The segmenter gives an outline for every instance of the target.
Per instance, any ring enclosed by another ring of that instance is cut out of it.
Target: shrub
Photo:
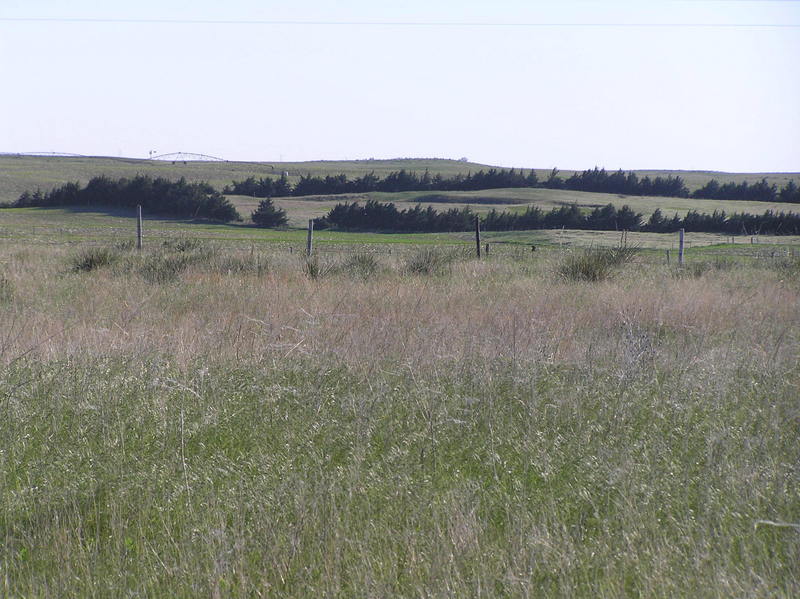
[[[269,271],[269,262],[265,257],[258,255],[243,256],[231,255],[226,254],[218,256],[211,262],[211,268],[216,272],[224,274],[247,274],[262,275]]]
[[[180,276],[192,262],[196,261],[197,257],[187,253],[169,254],[154,253],[145,256],[140,265],[139,272],[144,279],[151,283],[170,283],[178,280]]]
[[[14,295],[14,289],[13,285],[10,280],[5,277],[4,275],[0,275],[0,304],[6,304],[10,303],[13,299]]]
[[[405,268],[408,273],[428,275],[435,274],[441,274],[449,270],[452,264],[458,257],[457,252],[451,251],[447,251],[437,248],[423,248],[413,253],[406,261]]]
[[[271,199],[265,199],[260,201],[257,210],[252,213],[251,218],[256,225],[269,228],[278,227],[286,225],[288,221],[286,213],[283,209],[275,206]]]
[[[597,282],[609,278],[618,268],[632,260],[638,252],[638,248],[629,246],[621,246],[614,248],[591,248],[572,251],[565,256],[558,268],[559,274],[568,280]]]
[[[365,253],[357,253],[347,258],[337,269],[340,272],[348,274],[367,281],[380,271],[381,267],[379,261],[373,254]]]
[[[119,255],[116,251],[109,248],[90,248],[83,250],[79,253],[71,257],[70,261],[71,265],[71,270],[75,272],[87,272],[112,265],[119,259]]]
[[[303,271],[310,279],[315,280],[321,279],[329,275],[334,269],[332,265],[328,263],[321,262],[317,255],[313,255],[305,258],[303,262]]]
[[[165,249],[177,252],[187,252],[199,250],[204,248],[203,242],[198,239],[190,237],[180,237],[178,238],[165,240],[162,245]]]

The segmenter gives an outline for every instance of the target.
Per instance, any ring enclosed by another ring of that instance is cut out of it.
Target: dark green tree
[[[275,206],[271,199],[267,198],[259,202],[257,210],[252,213],[251,218],[255,224],[262,227],[273,228],[286,225],[288,221],[285,210]]]

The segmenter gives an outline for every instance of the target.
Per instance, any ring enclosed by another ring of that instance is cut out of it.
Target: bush
[[[252,213],[251,218],[256,225],[263,227],[272,228],[286,225],[288,221],[285,210],[275,206],[271,199],[265,199],[260,202],[257,210]]]
[[[0,304],[6,304],[10,303],[13,299],[14,295],[14,289],[13,285],[10,280],[5,277],[4,275],[0,275]]]
[[[166,254],[157,253],[147,255],[142,261],[139,268],[139,272],[144,279],[151,283],[170,283],[176,281],[192,262],[197,261],[197,256],[185,253],[171,254]]]
[[[211,265],[212,270],[224,274],[245,274],[262,275],[269,271],[269,263],[266,258],[257,254],[248,256],[226,255],[217,256],[212,262]]]
[[[568,280],[597,282],[609,278],[618,268],[632,260],[638,252],[638,248],[627,246],[621,246],[614,248],[592,248],[572,251],[566,255],[558,268],[559,274]]]
[[[407,259],[405,267],[406,271],[411,274],[421,274],[426,275],[437,274],[441,274],[448,271],[454,261],[458,258],[458,254],[453,251],[447,251],[436,248],[424,248],[415,252]]]
[[[196,251],[204,248],[203,242],[199,239],[188,237],[180,237],[178,238],[165,240],[162,245],[165,249],[177,252],[185,252]]]
[[[119,255],[116,251],[109,248],[88,248],[70,258],[72,272],[87,272],[112,265],[119,259]]]
[[[313,255],[304,259],[303,264],[303,271],[310,279],[315,280],[321,279],[327,276],[334,270],[331,264],[321,262],[317,256]]]
[[[380,263],[374,255],[367,253],[357,253],[347,258],[337,269],[340,272],[348,274],[364,280],[368,280],[378,273],[381,269]]]

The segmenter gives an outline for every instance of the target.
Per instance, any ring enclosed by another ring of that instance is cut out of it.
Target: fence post
[[[307,256],[310,257],[313,251],[313,219],[309,219],[308,223],[307,242]]]
[[[666,251],[666,262],[668,266],[670,263],[670,251],[668,248]]]
[[[475,217],[475,229],[476,251],[476,255],[479,260],[481,257],[481,246],[480,225],[480,221],[478,216]]]
[[[685,229],[681,228],[679,231],[679,241],[678,260],[678,264],[682,266],[684,262],[684,249],[685,233]]]
[[[143,230],[142,213],[142,209],[141,205],[137,205],[137,250],[142,250],[143,244]]]
[[[485,255],[488,256],[489,254],[489,243],[486,243],[485,246]]]

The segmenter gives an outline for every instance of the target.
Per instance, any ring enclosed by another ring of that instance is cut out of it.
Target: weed
[[[195,252],[204,249],[204,244],[200,239],[189,237],[180,237],[178,238],[165,240],[162,244],[162,247],[166,250],[183,253],[188,252]]]
[[[70,258],[71,271],[76,272],[86,272],[113,265],[119,258],[118,252],[110,248],[96,247],[92,247],[81,251]]]
[[[448,272],[453,263],[459,258],[459,254],[455,251],[436,248],[424,248],[418,250],[408,257],[405,265],[405,269],[408,273],[424,275],[441,274]]]
[[[116,241],[113,245],[114,249],[121,252],[125,252],[133,250],[135,247],[135,241],[128,239],[126,240],[122,240]]]
[[[0,304],[6,304],[10,303],[13,299],[14,295],[14,287],[11,281],[3,275],[0,275]]]
[[[694,261],[686,263],[676,271],[674,271],[674,276],[680,278],[700,278],[710,271],[726,271],[731,269],[737,264],[733,260],[722,258],[715,258],[714,260]]]
[[[225,254],[214,257],[210,264],[210,269],[216,272],[229,275],[236,274],[245,274],[262,275],[269,271],[269,261],[265,257],[258,255],[242,256]]]
[[[613,248],[599,248],[577,249],[573,250],[566,255],[558,267],[559,274],[568,280],[597,282],[607,279],[620,267],[633,260],[638,252],[638,248],[629,246],[620,246]]]
[[[335,269],[339,272],[350,275],[363,280],[368,280],[372,278],[381,270],[381,266],[379,260],[372,254],[362,252],[353,255],[349,257]]]
[[[333,272],[334,268],[331,264],[320,261],[318,256],[314,255],[309,257],[305,257],[302,264],[303,273],[312,280],[318,280],[327,276]]]
[[[145,280],[151,283],[170,283],[178,280],[180,276],[193,261],[193,256],[189,254],[173,254],[153,253],[144,257],[139,266],[139,273]]]

